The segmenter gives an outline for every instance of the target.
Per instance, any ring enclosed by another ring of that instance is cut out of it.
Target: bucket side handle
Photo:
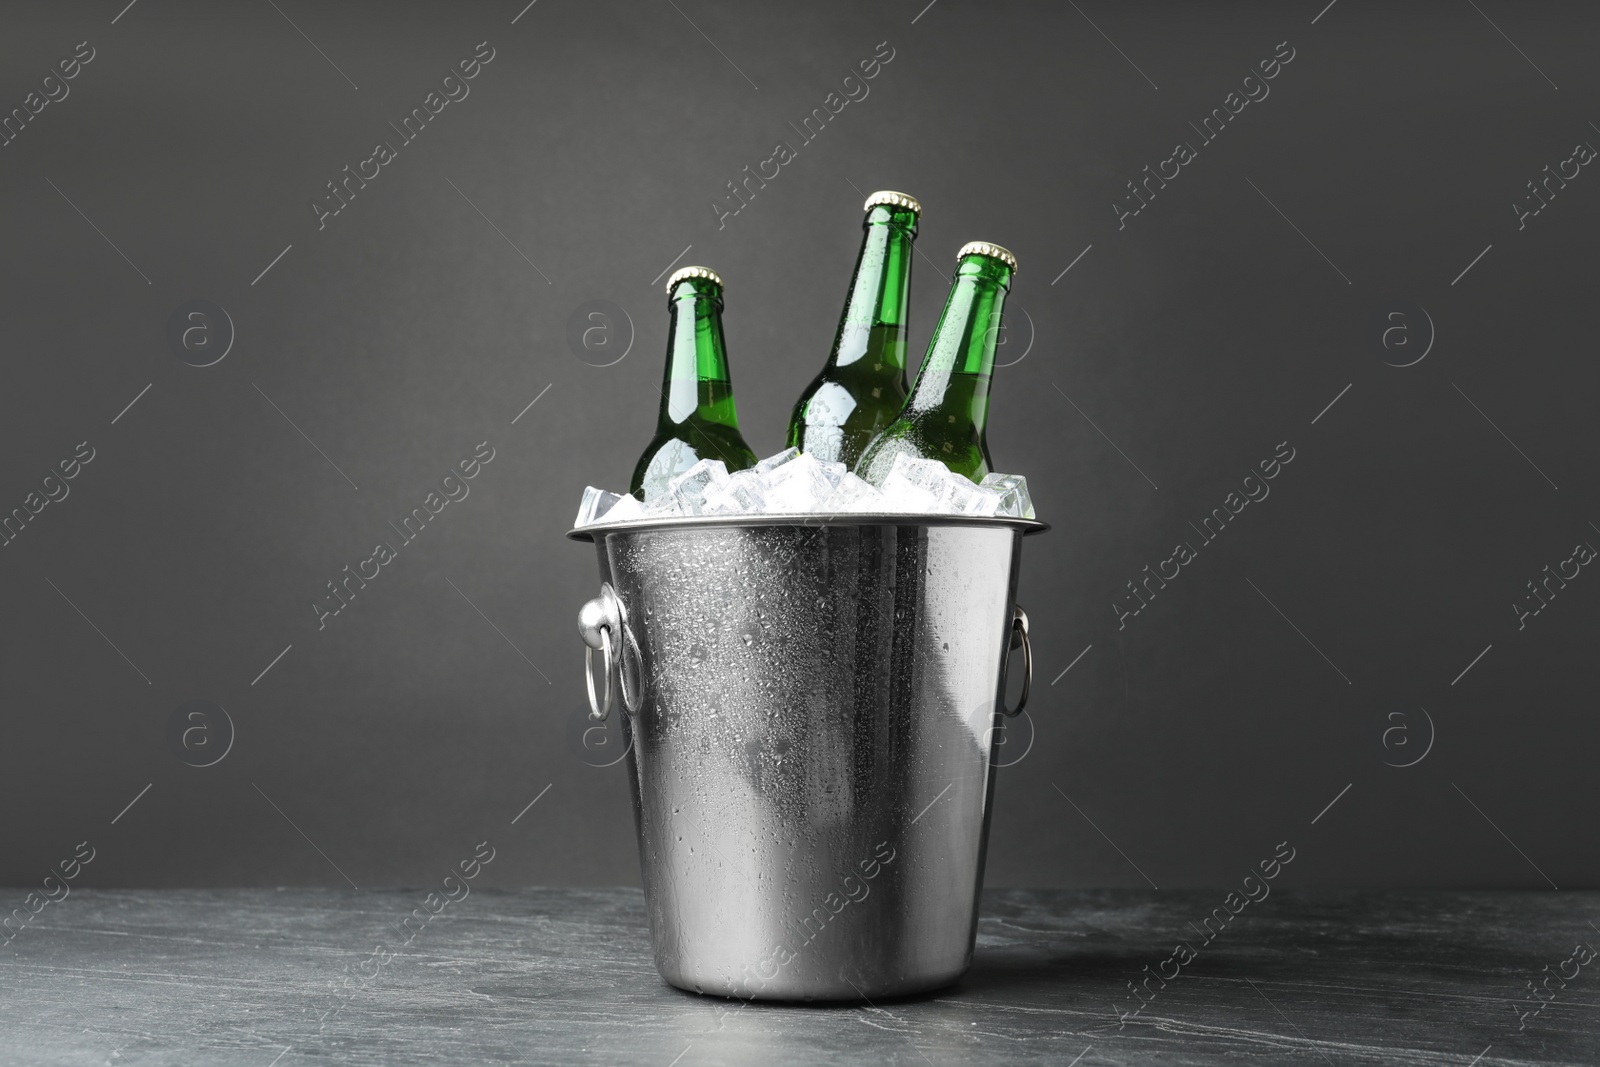
[[[1033,666],[1029,636],[1029,622],[1025,610],[1019,605],[1015,605],[1011,622],[1010,633],[1006,654],[1006,667],[1002,677],[1000,705],[1003,713],[1008,717],[1014,717],[1022,713],[1029,699]],[[1022,690],[1016,708],[1007,708],[1004,703],[1004,691],[1009,672],[1010,652],[1020,647],[1023,654]]]
[[[578,613],[578,626],[580,635],[585,645],[585,679],[591,720],[604,722],[615,704],[615,691],[620,679],[620,664],[614,639],[621,631],[621,607],[615,592],[609,583],[603,583],[599,596],[585,603]],[[593,660],[596,650],[602,653],[603,699],[597,695],[593,669]]]

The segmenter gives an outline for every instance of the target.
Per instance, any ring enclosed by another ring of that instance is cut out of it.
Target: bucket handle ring
[[[1000,706],[1002,713],[1008,717],[1014,717],[1022,713],[1029,699],[1033,666],[1029,636],[1029,623],[1025,610],[1019,605],[1015,604],[1007,649],[1007,674],[1009,670],[1009,653],[1020,646],[1023,653],[1023,681],[1018,703],[1014,709],[1006,707],[1004,703],[1004,676],[1002,681]]]
[[[608,628],[600,628],[599,633],[602,644],[602,666],[604,677],[604,703],[597,700],[596,688],[593,673],[593,658],[595,649],[585,646],[585,675],[587,695],[590,707],[590,719],[596,721],[604,721],[614,706],[615,698],[613,683],[613,655],[610,640],[610,632]]]
[[[642,694],[630,694],[628,654],[632,653],[636,681],[639,668],[639,650],[626,624],[626,613],[621,601],[610,583],[602,583],[600,595],[584,604],[578,615],[578,628],[585,645],[585,677],[591,720],[604,722],[617,702],[616,695],[620,691],[624,709],[630,713],[638,711],[642,701]],[[601,653],[604,678],[603,699],[597,694],[593,671],[594,651]]]
[[[585,644],[585,679],[591,719],[598,722],[606,719],[615,704],[614,677],[619,674],[617,658],[614,652],[613,639],[621,629],[621,605],[610,583],[603,583],[599,596],[585,603],[579,612],[578,625],[580,635]],[[596,650],[601,652],[604,678],[603,701],[597,695],[593,672],[593,657]]]

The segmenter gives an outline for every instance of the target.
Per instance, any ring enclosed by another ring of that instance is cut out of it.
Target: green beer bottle
[[[865,200],[864,235],[832,350],[826,365],[799,398],[789,423],[788,444],[821,460],[854,465],[869,442],[897,417],[906,396],[905,356],[907,312],[914,241],[921,208],[915,198],[893,191],[877,191]]]
[[[1018,263],[1008,250],[985,242],[971,242],[960,250],[953,284],[910,395],[897,419],[870,443],[855,466],[855,473],[877,485],[887,476],[897,456],[903,453],[944,463],[951,470],[977,482],[992,470],[985,435],[990,385],[1004,302]]]
[[[723,287],[721,277],[705,267],[686,267],[675,271],[666,284],[670,313],[669,336],[657,431],[638,461],[630,482],[630,493],[647,502],[660,493],[670,479],[702,459],[721,459],[730,473],[754,466],[757,458],[740,434],[729,373],[722,323]]]

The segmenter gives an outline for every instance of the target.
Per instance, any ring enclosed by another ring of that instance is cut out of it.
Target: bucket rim
[[[599,534],[624,533],[663,529],[734,528],[766,526],[817,527],[844,526],[908,526],[931,527],[968,526],[1015,529],[1026,537],[1050,530],[1050,524],[1037,520],[1003,517],[902,513],[848,513],[829,516],[797,514],[676,516],[651,518],[607,524],[603,522],[573,529],[565,535],[570,540],[593,543]]]

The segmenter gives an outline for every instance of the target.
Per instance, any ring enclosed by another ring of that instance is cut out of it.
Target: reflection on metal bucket
[[[991,709],[1002,706],[1008,648],[1026,645],[1026,617],[1014,604],[1021,538],[1044,524],[1019,520],[853,516],[823,523],[795,519],[687,520],[592,528],[572,535],[597,544],[603,591],[579,616],[589,649],[601,652],[602,685],[589,684],[596,717],[619,705],[631,744],[627,758],[656,963],[666,980],[685,989],[751,999],[861,999],[933,989],[954,981],[971,962],[993,784]]]

